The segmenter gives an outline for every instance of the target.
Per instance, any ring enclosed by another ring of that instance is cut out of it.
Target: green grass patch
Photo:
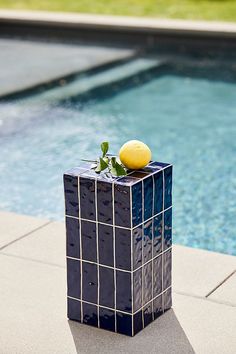
[[[54,11],[75,12],[97,14],[121,15],[134,16],[141,16],[165,18],[176,18],[183,19],[204,20],[227,21],[236,21],[236,0],[36,0],[0,0],[0,8],[11,9],[22,9],[39,10]]]

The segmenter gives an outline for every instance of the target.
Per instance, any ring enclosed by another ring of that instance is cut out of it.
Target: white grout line
[[[145,223],[156,217],[172,208],[172,204],[171,206],[154,215],[147,219],[143,221],[139,224],[133,227],[126,227],[115,225],[116,228],[126,229],[129,230],[133,230],[141,226]],[[86,221],[96,223],[96,220],[91,220],[83,218],[81,218],[82,221]],[[106,223],[105,223],[98,221],[98,223],[104,225],[112,227],[114,225]],[[78,217],[67,215],[66,216],[66,217],[78,219]]]
[[[114,198],[114,189],[115,185],[113,181],[112,186],[112,204],[113,222],[112,226],[113,228],[113,256],[114,274],[114,299],[115,317],[115,332],[117,332],[117,324],[116,307],[116,254],[115,249],[116,251],[115,242],[115,215]]]
[[[98,265],[101,267],[109,268],[110,269],[114,269],[118,271],[130,273],[135,272],[143,267],[149,263],[153,261],[157,258],[163,255],[171,249],[172,249],[172,246],[170,246],[170,247],[157,255],[154,258],[147,261],[143,264],[137,268],[131,271],[132,270],[126,270],[110,266],[102,264],[92,261],[90,261],[79,258],[68,256],[66,257],[69,259],[75,260],[76,261],[81,261],[87,263]]]
[[[131,231],[130,236],[131,252],[130,257],[131,257],[130,261],[131,267],[131,304],[131,311],[133,315],[134,301],[134,287],[133,280],[134,276],[133,271],[133,232]],[[133,225],[133,221],[132,206],[132,187],[130,187],[130,218],[131,228],[132,230]],[[134,336],[134,319],[132,314],[132,336]]]
[[[152,297],[153,299],[154,291],[153,283],[154,281],[154,263],[153,259],[154,251],[154,219],[152,222]],[[154,215],[155,196],[155,185],[154,176],[152,176],[153,190],[152,210],[152,215]],[[152,304],[152,320],[154,320],[154,316],[153,301]]]
[[[99,310],[100,296],[100,284],[99,269],[100,271],[99,264],[99,248],[98,231],[98,217],[97,200],[97,178],[95,181],[95,210],[96,228],[96,239],[97,257],[97,298],[98,310],[97,314],[98,320],[98,328],[100,328],[100,314]]]
[[[81,260],[83,258],[82,251],[82,238],[81,221],[81,214],[80,191],[80,179],[78,176],[78,194],[79,212],[79,228],[80,246],[80,256]],[[83,298],[83,278],[82,271],[83,273],[82,265],[82,261],[80,261],[80,275],[81,299]],[[81,301],[81,323],[83,323],[83,306]]]
[[[143,286],[144,280],[144,262],[143,264],[144,258],[143,252],[144,248],[144,224],[142,224],[142,269],[141,267],[142,273],[142,293],[141,291],[142,297],[142,326],[144,329],[144,313],[143,309],[144,303],[144,290]],[[144,222],[144,211],[145,207],[144,198],[144,183],[142,179],[142,222]]]
[[[164,214],[163,212],[162,219],[162,290],[163,292],[164,272],[164,252],[164,230],[165,226],[164,219]],[[165,184],[164,171],[162,171],[163,185],[163,201],[162,199],[163,204],[162,208],[164,211],[165,195]],[[164,314],[164,296],[162,296],[162,310]]]
[[[167,288],[162,292],[157,295],[149,301],[146,303],[141,307],[133,313],[128,312],[124,311],[118,309],[105,306],[96,304],[97,303],[90,302],[73,297],[69,296],[66,297],[73,300],[80,301],[82,303],[84,303],[99,307],[100,308],[104,308],[113,311],[121,313],[132,316],[133,315],[134,315],[140,311],[147,305],[153,301],[160,296],[161,296],[171,288],[171,286],[170,286]]]

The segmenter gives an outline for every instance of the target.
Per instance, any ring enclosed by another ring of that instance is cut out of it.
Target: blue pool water
[[[99,97],[83,104],[76,100],[50,103],[46,100],[23,100],[0,104],[0,129],[1,149],[0,172],[0,209],[59,220],[63,220],[64,207],[62,183],[62,171],[79,164],[81,158],[92,158],[98,156],[100,142],[107,139],[110,143],[112,152],[117,153],[121,144],[130,139],[139,139],[147,143],[153,152],[153,159],[173,163],[174,167],[174,183],[173,196],[174,213],[173,226],[174,242],[190,246],[203,248],[232,254],[236,254],[236,166],[235,162],[236,150],[236,84],[232,82],[211,80],[189,75],[175,75],[167,72],[165,75],[157,76],[151,80],[125,90],[119,91],[111,97]]]

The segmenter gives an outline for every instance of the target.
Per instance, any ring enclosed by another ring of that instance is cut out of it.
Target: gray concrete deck
[[[67,320],[66,315],[66,281],[65,258],[65,232],[63,223],[39,219],[5,212],[0,212],[0,233],[1,237],[0,260],[0,277],[1,281],[0,304],[0,346],[3,354],[22,353],[133,353],[175,353],[232,354],[236,352],[236,339],[235,335],[236,321],[236,257],[178,246],[174,246],[173,255],[173,309],[169,311],[136,336],[132,338],[96,329]]]
[[[75,44],[77,45],[56,43],[50,43],[30,40],[8,39],[0,38],[0,80],[2,84],[0,86],[0,96],[3,96],[35,87],[74,74],[89,70],[93,68],[119,60],[125,59],[134,54],[134,50],[88,45],[90,46]]]

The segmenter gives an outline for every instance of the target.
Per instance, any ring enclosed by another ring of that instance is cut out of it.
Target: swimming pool
[[[135,74],[135,69],[131,76],[109,82],[103,78],[102,84],[94,89],[92,84],[88,87],[86,78],[80,77],[71,84],[12,101],[0,103],[0,125],[1,149],[0,172],[0,209],[59,220],[63,220],[64,208],[62,185],[62,175],[65,169],[78,165],[81,158],[92,158],[98,155],[100,141],[108,140],[114,153],[118,153],[119,148],[125,141],[135,138],[146,142],[153,151],[153,159],[174,163],[174,198],[173,231],[175,243],[232,254],[236,254],[236,168],[235,164],[236,146],[236,68],[233,62],[218,62],[207,60],[180,60],[170,62],[158,61]],[[81,91],[83,81],[86,87]],[[131,62],[128,70],[133,67]],[[125,67],[117,69],[124,71]]]

